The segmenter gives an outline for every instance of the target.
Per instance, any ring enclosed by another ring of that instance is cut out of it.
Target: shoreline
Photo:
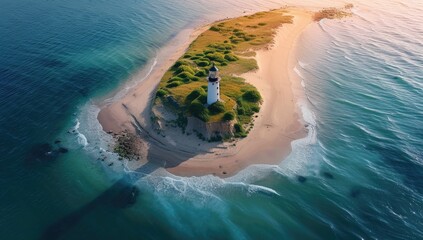
[[[135,170],[148,162],[154,163],[173,174],[181,176],[198,176],[210,174],[221,177],[228,177],[253,164],[278,164],[291,152],[291,142],[306,136],[307,132],[299,110],[298,101],[300,96],[295,96],[294,91],[298,94],[302,90],[301,83],[294,71],[297,42],[299,37],[306,27],[313,23],[311,12],[300,8],[288,8],[286,15],[294,15],[294,23],[284,25],[278,28],[273,43],[269,48],[257,51],[255,58],[260,68],[256,71],[240,75],[256,87],[263,97],[263,104],[251,132],[246,138],[237,140],[233,143],[210,143],[204,142],[194,136],[186,136],[176,130],[164,137],[157,135],[153,130],[150,119],[151,101],[162,76],[185,51],[191,42],[211,25],[210,24],[194,29],[187,39],[178,46],[172,43],[163,48],[163,52],[174,52],[169,59],[160,59],[160,52],[157,57],[160,61],[146,78],[127,92],[125,96],[111,104],[103,106],[97,118],[106,132],[119,133],[126,130],[139,135],[139,145],[141,161],[137,161],[131,168]]]

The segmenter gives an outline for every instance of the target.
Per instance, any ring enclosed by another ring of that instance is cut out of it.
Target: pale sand
[[[259,68],[256,72],[247,73],[241,76],[258,88],[263,98],[263,104],[254,126],[246,138],[237,141],[235,147],[233,143],[206,143],[193,136],[182,135],[179,130],[167,130],[165,139],[152,130],[150,119],[151,100],[156,87],[166,70],[183,54],[189,43],[208,27],[196,30],[177,50],[174,46],[168,46],[169,49],[175,51],[171,58],[158,64],[149,77],[140,83],[122,99],[110,105],[104,107],[99,114],[98,118],[105,131],[120,132],[125,129],[139,133],[144,148],[140,154],[143,159],[131,168],[138,168],[147,161],[152,162],[164,167],[173,174],[184,176],[195,176],[211,174],[218,176],[225,177],[233,175],[251,164],[278,164],[291,152],[291,141],[306,136],[306,130],[302,121],[296,99],[301,92],[302,87],[293,70],[296,63],[295,54],[297,40],[306,27],[313,22],[311,12],[301,9],[288,9],[288,15],[294,15],[294,24],[285,24],[278,30],[274,40],[274,44],[267,49],[258,51],[256,57]]]

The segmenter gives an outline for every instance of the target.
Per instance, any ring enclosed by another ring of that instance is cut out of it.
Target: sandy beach
[[[258,71],[248,73],[241,76],[258,89],[263,97],[263,104],[252,129],[246,138],[234,142],[216,143],[205,142],[192,135],[187,136],[177,129],[167,131],[165,137],[158,135],[153,129],[151,121],[151,101],[157,85],[165,72],[185,51],[191,42],[202,32],[210,26],[205,26],[191,32],[181,44],[175,43],[167,46],[163,52],[172,53],[170,57],[162,59],[159,53],[158,63],[149,76],[132,89],[121,99],[111,104],[104,106],[98,115],[98,119],[106,132],[120,133],[125,130],[138,134],[141,160],[131,164],[131,168],[137,169],[147,162],[151,162],[165,168],[171,173],[182,176],[195,176],[211,174],[222,177],[230,176],[252,164],[277,164],[285,158],[291,151],[291,141],[306,136],[306,129],[301,119],[301,114],[297,105],[297,99],[302,91],[302,87],[293,70],[296,63],[295,52],[297,48],[297,41],[302,32],[313,22],[312,12],[303,9],[289,8],[286,14],[294,16],[293,24],[285,24],[278,29],[274,39],[274,43],[266,49],[257,51],[255,57],[259,67]]]

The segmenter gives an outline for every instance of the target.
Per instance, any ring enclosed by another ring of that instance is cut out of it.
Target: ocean
[[[98,158],[114,156],[106,152],[112,139],[100,129],[96,116],[99,110],[98,103],[112,101],[146,76],[158,60],[160,49],[181,37],[179,33],[219,19],[287,5],[298,5],[297,1],[229,1],[123,0],[119,1],[83,0],[68,1],[54,0],[0,0],[0,195],[0,239],[296,239],[423,239],[423,38],[423,1],[354,1],[353,17],[340,20],[323,20],[307,29],[299,41],[296,71],[303,85],[306,97],[298,102],[304,119],[308,124],[309,134],[306,138],[294,141],[292,154],[278,165],[253,165],[226,180],[211,176],[197,177],[179,177],[146,165],[143,172],[131,172],[124,166],[110,166]],[[341,1],[309,1],[300,3],[313,9],[324,6],[343,6]]]

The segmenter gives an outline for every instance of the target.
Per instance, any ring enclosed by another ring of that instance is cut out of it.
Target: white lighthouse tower
[[[220,90],[219,88],[220,78],[218,75],[219,70],[218,69],[215,65],[214,63],[213,65],[209,70],[208,82],[207,99],[207,104],[210,105],[220,100]]]

